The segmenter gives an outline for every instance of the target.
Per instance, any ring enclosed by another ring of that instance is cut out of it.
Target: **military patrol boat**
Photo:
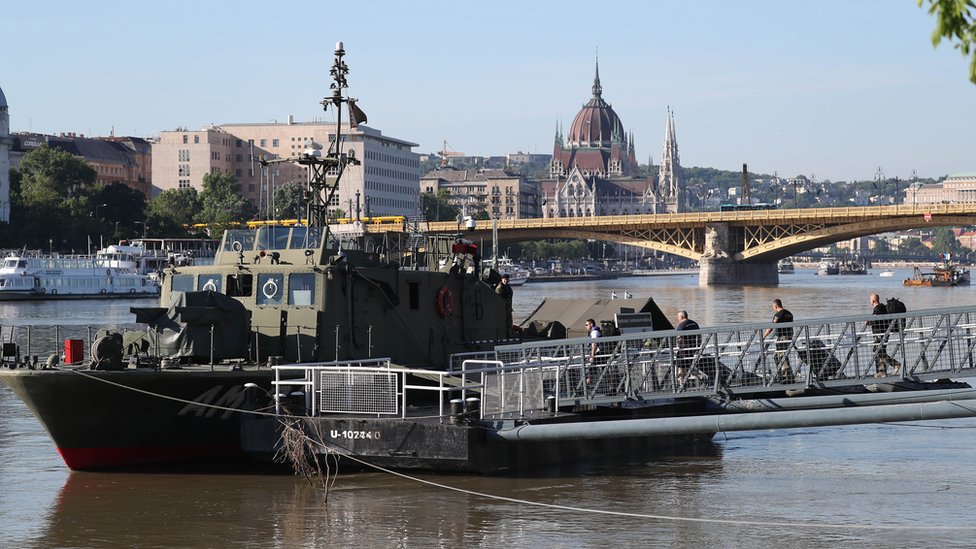
[[[238,411],[249,399],[259,405],[272,389],[273,372],[268,364],[387,357],[396,364],[446,369],[451,354],[487,349],[509,337],[504,303],[481,276],[476,249],[458,237],[413,240],[398,247],[392,240],[367,250],[361,237],[339,237],[327,224],[328,208],[346,168],[360,161],[343,151],[342,110],[347,107],[353,128],[367,119],[354,100],[345,96],[347,68],[340,42],[331,69],[333,93],[321,102],[327,110],[334,106],[339,114],[335,139],[326,149],[311,141],[299,156],[275,161],[292,161],[308,168],[306,225],[226,230],[212,266],[171,266],[162,272],[160,306],[132,308],[137,322],[149,326],[146,331],[99,335],[91,344],[90,365],[47,367],[21,360],[15,348],[0,377],[29,406],[49,432],[66,464],[73,470],[240,456]],[[8,345],[28,345],[20,334]]]

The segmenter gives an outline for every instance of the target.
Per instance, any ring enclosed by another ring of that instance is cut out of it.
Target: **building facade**
[[[10,135],[9,128],[9,116],[8,105],[2,89],[0,89],[0,221],[5,222],[9,222],[10,218],[10,189],[9,172],[11,167],[10,162],[10,152],[13,142]]]
[[[459,208],[462,215],[474,216],[484,211],[490,218],[513,219],[539,217],[540,201],[539,184],[519,174],[497,169],[460,170],[449,167],[430,172],[421,179],[420,187],[422,192],[437,194],[440,190],[447,190],[450,194],[449,204]]]
[[[151,145],[148,140],[135,137],[86,137],[82,134],[66,133],[55,136],[34,133],[18,132],[12,136],[13,143],[11,162],[13,168],[17,168],[22,157],[29,152],[42,146],[46,146],[67,152],[83,160],[96,171],[96,184],[105,185],[120,183],[145,195],[147,199],[151,198],[152,185],[151,180],[152,164]]]
[[[153,181],[158,189],[191,188],[202,190],[203,176],[209,173],[225,172],[234,175],[240,183],[242,194],[255,205],[264,216],[275,217],[271,207],[275,188],[287,182],[307,183],[308,173],[304,167],[291,163],[279,163],[264,167],[259,163],[261,158],[271,159],[288,158],[302,154],[309,142],[319,143],[326,149],[335,142],[336,124],[295,122],[290,116],[287,123],[225,124],[191,132],[184,128],[162,132],[153,144]],[[343,124],[341,150],[357,158],[362,164],[348,166],[330,206],[331,211],[339,210],[353,217],[358,209],[360,215],[411,215],[417,211],[419,202],[419,156],[411,150],[417,144],[383,135],[381,131],[361,125],[354,129]]]
[[[542,216],[546,218],[644,214],[655,213],[657,201],[651,179],[612,179],[595,176],[585,176],[578,167],[574,167],[565,179],[561,178],[544,182],[543,187],[544,198]]]
[[[933,184],[922,184],[916,183],[908,186],[903,203],[917,205],[951,203],[976,203],[976,172],[951,175],[941,182]]]

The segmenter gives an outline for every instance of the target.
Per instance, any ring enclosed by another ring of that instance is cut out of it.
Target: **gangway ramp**
[[[595,339],[583,338],[529,342],[498,347],[495,351],[467,357],[456,370],[466,386],[478,386],[484,417],[524,417],[527,411],[575,406],[615,404],[627,407],[628,403],[668,399],[674,400],[707,397],[723,399],[749,398],[812,390],[842,392],[856,386],[890,387],[894,384],[976,376],[976,306],[885,315],[858,315],[780,324],[758,323],[720,326],[691,331],[653,331]]]

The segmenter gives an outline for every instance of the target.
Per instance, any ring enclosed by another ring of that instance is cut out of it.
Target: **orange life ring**
[[[437,295],[436,304],[438,312],[444,318],[452,314],[454,302],[451,290],[445,286],[440,289]]]

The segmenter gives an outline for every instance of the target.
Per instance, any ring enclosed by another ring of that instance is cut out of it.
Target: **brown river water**
[[[6,387],[0,387],[0,544],[4,547],[489,547],[969,547],[976,545],[976,419],[719,434],[709,446],[668,456],[636,456],[629,459],[507,477],[420,474],[409,477],[382,472],[340,474],[327,491],[288,474],[264,475],[240,471],[125,473],[74,473],[67,470],[40,425]],[[782,275],[779,287],[699,288],[694,276],[640,277],[594,282],[528,284],[515,288],[516,320],[529,313],[544,297],[608,297],[612,290],[653,297],[669,317],[682,307],[703,326],[770,319],[770,301],[778,296],[798,320],[870,312],[869,293],[901,297],[910,310],[976,304],[976,288],[903,289],[901,282],[909,271],[897,271],[895,277],[861,276],[816,277],[811,270],[798,270],[797,275]],[[78,324],[129,321],[128,307],[143,302],[0,304],[0,318],[4,324]]]

